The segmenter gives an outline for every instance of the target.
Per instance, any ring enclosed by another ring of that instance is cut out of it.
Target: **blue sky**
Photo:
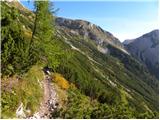
[[[75,0],[55,0],[54,4],[55,8],[59,8],[59,10],[56,14],[57,16],[69,18],[74,19],[81,19],[89,21],[97,25],[98,25],[105,30],[111,32],[111,33],[122,41],[126,39],[130,39],[138,37],[145,33],[146,33],[158,28],[158,0],[98,0],[86,0],[88,1],[82,0],[81,1]],[[22,4],[30,9],[33,9],[33,2],[29,3],[25,1],[21,1]]]

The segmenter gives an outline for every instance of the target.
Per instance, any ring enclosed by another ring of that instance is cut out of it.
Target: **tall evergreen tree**
[[[39,53],[40,59],[45,61],[49,67],[54,68],[56,68],[60,63],[61,56],[63,53],[63,51],[61,51],[58,44],[56,44],[55,32],[54,19],[52,12],[53,8],[52,7],[51,2],[47,1],[35,1],[34,5],[35,5],[36,10],[35,12],[36,16],[35,18],[33,31],[32,36],[30,43],[30,49],[32,44],[32,43],[36,38],[37,37],[39,38],[38,47],[40,52]]]

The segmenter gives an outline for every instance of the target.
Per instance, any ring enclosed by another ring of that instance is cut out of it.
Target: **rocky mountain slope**
[[[151,75],[146,67],[128,53],[121,42],[110,33],[103,30],[97,26],[86,21],[80,20],[72,20],[64,18],[58,18],[52,23],[56,22],[56,43],[61,45],[62,49],[66,51],[68,56],[72,56],[68,59],[65,59],[55,71],[63,76],[56,77],[61,82],[56,84],[56,78],[52,78],[54,86],[60,86],[63,88],[56,89],[56,94],[63,104],[59,104],[62,106],[59,110],[54,109],[51,118],[157,118],[158,116],[159,104],[158,97],[158,81],[155,77]],[[19,104],[23,101],[24,107],[24,111],[30,110],[30,116],[33,116],[35,111],[41,111],[37,110],[41,102],[43,94],[39,81],[44,80],[44,78],[41,66],[36,66],[27,73],[26,77],[16,83],[20,86],[10,90],[6,90],[8,78],[5,82],[3,78],[2,95],[2,118],[13,117]],[[11,6],[12,6],[19,10],[18,22],[22,26],[24,33],[24,38],[28,39],[31,35],[31,31],[33,27],[34,13],[28,11],[24,9],[20,9],[11,4],[5,6],[6,8],[11,10]],[[46,82],[46,86],[52,86],[50,82]],[[45,106],[45,110],[49,108]],[[45,101],[50,97],[48,96]]]
[[[104,54],[106,50],[107,53],[106,46],[109,44],[127,53],[127,52],[124,47],[122,43],[115,37],[110,33],[104,30],[100,27],[87,21],[81,20],[74,20],[63,18],[58,17],[58,19],[57,17],[55,21],[57,25],[58,27],[59,25],[59,28],[64,30],[68,32],[69,34],[74,35],[78,35],[83,36],[84,39],[91,39],[97,46],[97,47],[99,50],[104,52]],[[102,50],[103,48],[104,50]]]
[[[129,41],[132,41],[127,44],[124,43],[126,47],[127,50],[136,58],[145,64],[148,68],[152,74],[156,75],[157,79],[159,75],[159,32],[158,30],[154,30],[149,33],[147,33],[138,38],[131,40]]]
[[[124,45],[128,45],[130,43],[134,41],[135,40],[129,39],[125,40],[123,42]]]

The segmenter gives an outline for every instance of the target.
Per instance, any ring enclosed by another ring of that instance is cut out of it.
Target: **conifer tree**
[[[39,40],[38,44],[39,52],[40,59],[48,63],[47,64],[47,65],[52,68],[56,68],[60,63],[60,60],[63,53],[63,51],[61,51],[59,46],[56,42],[55,33],[54,18],[51,10],[53,10],[53,9],[50,2],[48,1],[35,1],[34,5],[35,5],[36,10],[35,12],[36,16],[35,18],[33,31],[32,36],[30,43],[31,48],[32,43],[37,36]]]

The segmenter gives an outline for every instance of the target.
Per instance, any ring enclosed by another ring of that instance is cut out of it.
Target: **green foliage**
[[[91,108],[90,107],[91,105],[88,97],[85,96],[80,94],[80,92],[76,89],[71,88],[71,90],[69,90],[68,96],[68,100],[66,108],[65,105],[62,109],[62,111],[60,111],[60,117],[68,119],[75,118],[80,118],[78,119],[86,118],[90,118],[90,114],[91,110],[90,110]]]
[[[64,106],[60,109],[58,109],[54,112],[52,114],[52,118],[56,118],[71,119],[108,119],[123,119],[147,118],[154,118],[159,117],[155,114],[157,113],[152,113],[148,111],[144,113],[143,112],[141,113],[138,112],[134,109],[130,107],[126,103],[126,105],[122,103],[120,104],[109,105],[105,103],[99,103],[98,101],[94,100],[92,100],[88,97],[82,94],[78,89],[74,88],[70,88],[68,91],[68,100],[65,106]]]
[[[15,114],[16,108],[18,107],[19,95],[18,97],[15,93],[15,90],[11,90],[13,91],[9,93],[10,92],[3,91],[3,90],[2,88],[1,101],[1,116],[2,114],[1,118],[6,118],[10,117],[11,118],[16,117]]]
[[[39,56],[41,60],[46,62],[48,67],[55,69],[60,63],[63,55],[64,55],[64,51],[60,48],[60,45],[55,41],[59,41],[58,40],[55,35],[54,18],[51,10],[53,9],[50,2],[48,1],[35,1],[35,6],[36,10],[35,15],[36,15],[34,23],[33,33],[32,34],[31,43],[34,41],[32,40],[36,38],[34,37],[38,37],[38,46]]]
[[[57,71],[63,74],[64,74],[65,78],[76,85],[81,91],[81,92],[90,97],[92,98],[90,99],[95,99],[95,98],[99,100],[99,101],[103,103],[108,102],[106,103],[115,104],[117,100],[118,102],[119,97],[119,93],[116,89],[116,88],[113,89],[112,87],[107,84],[104,85],[103,82],[100,81],[104,79],[102,77],[98,78],[96,75],[95,71],[91,68],[89,67],[92,66],[89,62],[88,64],[86,57],[80,54],[75,54],[74,57],[69,60],[69,62],[62,65],[57,69]],[[82,63],[84,64],[81,64]]]
[[[5,83],[7,87],[11,82],[15,82],[16,80],[10,80],[14,74],[20,77],[17,84],[11,88],[11,92],[6,90],[5,86],[2,86],[2,118],[6,118],[11,117],[11,118],[16,117],[15,114],[16,110],[21,102],[23,103],[25,111],[27,109],[31,110],[31,115],[36,111],[38,106],[39,106],[42,95],[42,90],[39,83],[43,78],[43,71],[41,71],[39,67],[33,65],[37,62],[44,66],[48,65],[48,66],[53,68],[57,67],[60,63],[61,57],[64,53],[59,46],[59,44],[57,41],[60,39],[54,37],[52,29],[53,26],[49,23],[54,23],[54,21],[51,21],[52,16],[47,14],[43,11],[41,13],[43,17],[45,13],[46,15],[44,21],[39,20],[38,23],[40,23],[40,27],[37,32],[41,34],[34,34],[34,39],[31,43],[30,38],[23,33],[27,32],[31,33],[30,29],[33,28],[34,24],[28,24],[28,18],[24,19],[23,12],[19,11],[14,7],[10,7],[3,1],[1,6],[2,12],[1,20],[2,26],[1,30],[2,36],[1,42],[2,44],[2,49],[1,53],[2,59],[2,73],[3,77],[10,76],[6,79],[8,83],[2,79],[3,83]],[[46,20],[46,16],[51,18]],[[25,28],[21,26],[25,24]]]
[[[72,42],[72,45],[79,49],[81,51],[74,51],[72,58],[67,62],[61,65],[56,71],[64,75],[65,78],[76,85],[81,92],[92,99],[97,99],[98,102],[105,104],[111,105],[124,103],[132,107],[137,112],[143,113],[149,109],[153,111],[158,109],[158,98],[157,91],[158,89],[157,84],[153,84],[150,82],[156,82],[155,78],[151,76],[144,66],[134,59],[121,51],[111,46],[106,46],[110,50],[110,54],[105,55],[101,53],[95,48],[95,44],[91,42],[93,40],[85,40],[79,36],[70,36],[61,31],[68,41]],[[114,82],[116,86],[112,86],[109,81]],[[121,85],[126,89],[122,90]],[[135,113],[133,117],[136,117]],[[67,48],[69,47],[64,44]],[[92,58],[92,60],[88,58]]]
[[[111,46],[108,46],[108,47],[110,50],[110,55],[111,55],[117,59],[121,61],[120,62],[124,64],[125,69],[126,70],[122,72],[125,72],[127,76],[124,79],[123,74],[125,73],[118,73],[118,80],[122,81],[125,84],[129,86],[129,88],[131,88],[135,90],[142,95],[143,95],[144,98],[151,103],[152,103],[151,107],[155,109],[155,108],[158,109],[157,107],[158,103],[158,80],[148,72],[147,68],[142,65],[144,64],[141,64],[136,60],[130,56]]]
[[[39,60],[44,62],[50,67],[54,69],[55,68],[59,65],[62,59],[62,57],[65,53],[60,47],[60,46],[57,41],[60,40],[55,37],[54,32],[54,21],[50,11],[50,5],[48,1],[35,1],[37,9],[37,12],[35,21],[33,25],[30,29],[34,27],[33,32],[30,42],[27,37],[24,33],[28,30],[22,28],[24,21],[22,20],[26,20],[26,17],[23,17],[22,13],[24,14],[25,12],[18,11],[15,7],[10,8],[5,2],[2,2],[1,9],[2,7],[2,15],[1,19],[2,27],[1,31],[2,35],[1,44],[2,42],[2,50],[1,54],[2,58],[2,75],[14,75],[15,73],[19,74],[23,74],[24,73],[34,64]],[[25,26],[28,26],[28,20],[25,24]]]
[[[5,3],[4,5],[3,1],[1,6],[2,10],[2,15],[1,20],[2,26],[1,30],[2,36],[1,42],[2,46],[1,45],[2,53],[1,51],[2,63],[2,75],[12,75],[16,73],[20,74],[26,72],[30,67],[32,65],[36,62],[36,56],[33,51],[29,55],[28,50],[28,42],[24,40],[22,28],[18,22],[18,17],[19,13],[15,8],[9,9],[7,7]]]

